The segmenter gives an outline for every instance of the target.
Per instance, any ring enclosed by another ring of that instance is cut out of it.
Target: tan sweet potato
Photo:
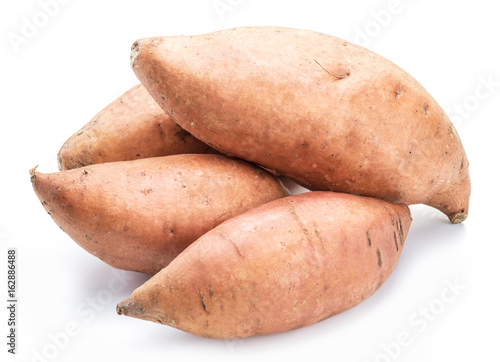
[[[117,305],[118,313],[171,326],[199,336],[222,339],[232,339],[286,331],[309,325],[351,308],[372,295],[389,276],[397,264],[411,221],[408,207],[370,198],[330,192],[309,192],[272,201],[227,220],[197,240],[165,268],[132,293],[131,297]]]
[[[35,171],[31,172],[34,190],[48,213],[63,230],[84,249],[116,268],[154,274],[165,266],[192,242],[223,221],[255,206],[288,195],[278,179],[260,168],[243,161],[220,155],[204,155],[190,154],[151,158],[139,160],[99,164],[51,174],[43,174]]]
[[[467,218],[470,192],[469,164],[460,139],[453,125],[441,107],[417,81],[397,66],[375,53],[332,36],[305,30],[265,27],[251,27],[226,30],[204,35],[148,38],[137,41],[132,48],[132,66],[137,76],[164,110],[182,127],[199,139],[223,153],[249,160],[284,174],[310,190],[338,191],[375,197],[397,203],[430,205],[445,213],[454,224]]]
[[[174,122],[157,104],[151,97],[143,86],[139,84],[125,93],[98,113],[84,127],[69,138],[63,145],[58,154],[58,162],[60,170],[66,170],[103,162],[123,161],[144,158],[179,154],[198,153],[216,153],[211,148],[195,138]]]

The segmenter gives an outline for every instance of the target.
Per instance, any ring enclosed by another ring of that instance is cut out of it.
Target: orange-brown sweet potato
[[[69,138],[62,146],[57,156],[60,170],[66,170],[103,162],[123,161],[144,158],[179,154],[198,153],[215,153],[215,151],[192,136],[173,121],[157,104],[151,97],[143,86],[139,84],[125,93],[102,110],[89,121],[84,127]]]
[[[279,180],[264,170],[247,162],[220,155],[207,155],[189,154],[150,158],[139,160],[98,164],[76,169],[49,174],[32,171],[31,179],[36,193],[46,210],[60,227],[85,250],[117,268],[153,274],[162,269],[193,241],[220,223],[253,207],[288,194]]]
[[[309,325],[351,308],[372,295],[389,276],[397,264],[411,221],[408,207],[401,204],[393,204],[372,198],[329,192],[311,192],[269,202],[228,220],[208,232],[196,241],[165,268],[132,293],[131,297],[117,305],[117,313],[168,325],[199,336],[223,339],[230,339],[281,332]]]
[[[161,107],[185,130],[222,153],[243,158],[279,172],[311,190],[330,190],[376,197],[392,202],[410,204],[423,203],[439,209],[455,224],[467,218],[470,192],[469,164],[460,139],[453,125],[441,107],[415,79],[394,64],[375,53],[332,36],[305,30],[265,27],[250,27],[225,30],[203,35],[148,38],[137,41],[132,47],[132,67],[138,77]]]

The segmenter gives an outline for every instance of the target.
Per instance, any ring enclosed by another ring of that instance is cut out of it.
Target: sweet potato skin
[[[463,221],[467,217],[470,192],[469,165],[463,146],[453,125],[441,107],[417,81],[397,66],[375,53],[332,36],[305,30],[265,27],[231,29],[197,36],[145,38],[136,42],[132,49],[132,66],[137,76],[164,110],[182,127],[199,139],[223,153],[252,161],[279,172],[311,190],[325,190],[365,195],[397,203],[414,204],[423,203],[439,209],[455,223]]]
[[[229,219],[201,237],[176,258],[173,262],[132,293],[130,298],[118,304],[117,313],[168,325],[199,336],[220,339],[232,339],[286,331],[309,325],[351,308],[372,295],[389,276],[397,264],[411,221],[408,207],[370,198],[330,192],[309,192],[272,201]]]
[[[138,160],[98,164],[77,169],[48,174],[33,172],[31,177],[34,189],[45,209],[63,230],[84,249],[116,268],[153,274],[160,270],[190,244],[206,232],[227,219],[253,207],[288,194],[278,179],[260,168],[243,161],[219,155],[206,155],[191,154],[160,157]]]
[[[96,115],[81,129],[69,138],[62,146],[57,157],[60,170],[67,170],[104,162],[124,161],[145,158],[180,154],[201,153],[216,153],[211,148],[195,138],[174,122],[157,104],[151,97],[145,88],[140,83],[125,93],[102,110]]]

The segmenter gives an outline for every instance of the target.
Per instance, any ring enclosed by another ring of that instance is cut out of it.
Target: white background
[[[452,0],[303,1],[221,0],[232,9],[220,14],[214,9],[215,0],[183,1],[68,0],[44,18],[39,0],[2,1],[0,7],[0,91],[1,113],[0,150],[1,159],[0,196],[0,361],[119,361],[199,359],[205,361],[316,359],[327,361],[500,361],[498,343],[500,315],[498,285],[500,273],[500,238],[496,232],[498,145],[500,102],[500,27],[496,2],[489,0],[462,1]],[[310,327],[286,333],[234,341],[204,340],[165,326],[116,315],[114,306],[148,278],[140,274],[117,272],[81,249],[50,220],[32,190],[28,170],[39,163],[41,172],[57,171],[56,154],[63,142],[98,111],[138,82],[129,66],[129,49],[134,40],[146,36],[195,34],[248,25],[271,25],[318,30],[361,44],[390,59],[419,80],[451,116],[462,139],[470,161],[473,191],[469,219],[462,225],[451,225],[444,216],[425,206],[411,206],[414,221],[397,269],[377,293],[355,308]],[[18,354],[14,357],[7,354],[6,250],[17,246],[19,275]],[[19,47],[10,42],[14,35],[22,36],[25,20],[39,24]],[[406,336],[403,347],[395,345],[403,332]],[[449,284],[460,286],[450,291]]]

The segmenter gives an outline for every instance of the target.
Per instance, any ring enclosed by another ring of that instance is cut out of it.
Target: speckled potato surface
[[[248,160],[277,171],[311,190],[336,191],[375,197],[397,203],[430,205],[445,213],[454,224],[467,218],[470,192],[469,164],[459,136],[450,120],[434,98],[410,75],[388,60],[368,50],[335,37],[306,30],[266,27],[249,27],[224,30],[204,35],[145,38],[133,44],[131,58],[134,71],[156,101],[183,129],[222,153]]]
[[[139,160],[98,164],[76,169],[47,174],[32,171],[31,179],[34,189],[44,208],[65,232],[84,249],[116,268],[152,274],[156,273],[169,263],[192,242],[220,223],[251,208],[288,194],[278,179],[261,168],[243,161],[220,155],[207,155],[189,154],[150,158]]]
[[[315,323],[353,307],[372,295],[384,282],[395,268],[411,223],[410,211],[406,205],[394,204],[372,198],[329,192],[309,192],[272,201],[227,220],[195,241],[170,264],[132,293],[131,297],[117,305],[117,313],[168,325],[193,334],[209,338],[232,339],[287,331]]]
[[[102,110],[90,120],[87,124],[68,139],[61,148],[57,156],[60,171],[106,162],[123,161],[152,157],[194,153],[216,153],[213,149],[196,139],[173,121],[157,104],[151,97],[145,88],[140,83],[125,93]]]

